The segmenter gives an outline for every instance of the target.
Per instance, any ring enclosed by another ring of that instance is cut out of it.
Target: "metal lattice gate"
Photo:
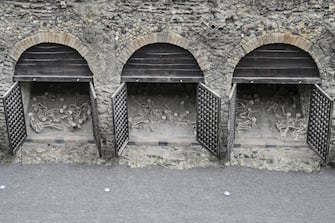
[[[228,130],[227,149],[227,155],[229,161],[230,159],[230,154],[232,149],[234,145],[235,133],[235,124],[236,106],[237,88],[237,84],[235,83],[231,89],[231,91],[229,97],[229,109],[228,126]]]
[[[206,86],[204,84],[200,83],[197,90],[197,132],[196,130],[197,141],[219,158],[220,158],[219,143],[219,128],[220,114],[221,100],[219,96],[214,92]]]
[[[314,85],[312,89],[310,106],[310,110],[308,126],[307,137],[307,142],[312,149],[327,163],[329,158],[329,146],[331,131],[332,116],[333,106],[333,99],[328,96],[318,85]]]
[[[115,154],[117,157],[121,155],[122,152],[126,146],[129,140],[129,131],[128,118],[127,97],[127,87],[125,83],[124,82],[114,94],[112,97],[113,116],[114,132]]]
[[[90,90],[90,95],[92,114],[92,118],[93,132],[97,148],[99,152],[99,153],[100,158],[102,156],[101,151],[101,141],[99,125],[97,107],[97,100],[96,95],[93,84],[92,82],[89,82]]]
[[[23,142],[27,135],[26,128],[22,97],[20,86],[18,82],[15,82],[5,94],[3,97],[4,110],[5,114],[7,129],[8,136],[9,146],[11,153],[15,152]]]

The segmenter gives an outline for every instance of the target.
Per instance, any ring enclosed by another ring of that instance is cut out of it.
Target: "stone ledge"
[[[133,168],[139,168],[155,166],[159,166],[168,168],[173,169],[187,169],[199,167],[224,167],[224,163],[220,161],[213,155],[207,150],[201,146],[134,146],[128,145],[119,160],[119,165],[124,165]]]
[[[12,156],[5,151],[0,149],[0,163],[5,164],[19,163],[24,164],[42,164],[51,163],[74,164],[99,165],[109,165],[107,166],[115,165],[115,160],[106,160],[99,157],[97,149],[95,144],[56,144],[28,143],[24,143],[17,152],[16,155]]]
[[[291,147],[263,148],[234,148],[231,153],[231,165],[250,167],[252,168],[282,171],[300,171],[309,172],[320,171],[321,167],[322,161],[311,149],[303,147],[299,148]]]

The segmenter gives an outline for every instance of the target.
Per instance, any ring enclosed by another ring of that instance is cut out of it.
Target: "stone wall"
[[[111,102],[110,97],[120,84],[120,77],[123,66],[134,51],[147,44],[157,42],[165,42],[178,45],[190,51],[195,57],[204,73],[206,84],[222,96],[222,120],[221,144],[224,149],[227,124],[228,107],[227,101],[231,85],[232,74],[237,63],[244,55],[263,44],[272,43],[288,43],[299,47],[311,54],[318,66],[323,80],[323,88],[335,97],[335,58],[334,53],[335,45],[334,28],[335,3],[331,0],[297,0],[291,1],[269,0],[234,0],[230,1],[216,0],[191,0],[187,1],[177,0],[130,0],[84,0],[22,0],[20,1],[1,1],[0,6],[0,93],[3,94],[12,82],[16,61],[24,50],[33,45],[42,42],[53,42],[68,45],[76,49],[87,61],[94,75],[94,82],[98,98],[98,107],[102,138],[103,152],[107,155],[112,152],[113,139]],[[0,107],[0,147],[5,148],[6,140],[3,113]]]

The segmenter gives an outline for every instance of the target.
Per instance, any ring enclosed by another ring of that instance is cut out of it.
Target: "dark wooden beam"
[[[139,83],[199,83],[204,81],[204,78],[202,77],[164,77],[158,76],[154,77],[150,76],[142,76],[138,77],[128,76],[122,76],[121,79],[122,82]]]
[[[321,84],[321,78],[298,78],[278,77],[233,77],[232,82],[235,83],[262,84]]]
[[[43,75],[45,76],[32,75],[34,76],[26,75],[15,75],[13,78],[14,81],[29,82],[89,82],[93,80],[93,77],[91,76],[51,76]]]

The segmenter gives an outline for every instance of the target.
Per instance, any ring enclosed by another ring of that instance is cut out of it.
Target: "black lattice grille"
[[[126,84],[122,84],[118,90],[115,93],[112,98],[113,109],[114,119],[114,133],[116,156],[122,155],[121,154],[127,143],[129,139],[128,119],[127,98],[127,91]]]
[[[328,162],[329,148],[330,134],[331,128],[333,101],[319,86],[315,85],[312,90],[310,108],[309,120],[307,138],[307,142],[310,146],[324,161]]]
[[[93,132],[95,139],[98,151],[99,151],[99,155],[101,158],[101,149],[100,132],[98,117],[97,106],[97,101],[95,92],[94,87],[92,82],[89,83],[90,87],[90,97],[91,101],[92,117]]]
[[[20,87],[20,85],[16,82],[4,96],[3,100],[6,118],[7,129],[8,133],[9,146],[11,151],[15,152],[20,145],[21,145],[27,134],[26,132],[25,119],[23,107],[22,97]]]
[[[231,92],[229,96],[229,110],[228,129],[227,150],[228,154],[228,159],[230,159],[230,152],[234,145],[235,131],[235,122],[236,104],[237,88],[237,84],[234,84],[231,90]]]
[[[220,113],[220,97],[217,95],[203,84],[199,84],[197,94],[197,140],[210,151],[217,156],[219,156],[219,145],[218,141]]]

